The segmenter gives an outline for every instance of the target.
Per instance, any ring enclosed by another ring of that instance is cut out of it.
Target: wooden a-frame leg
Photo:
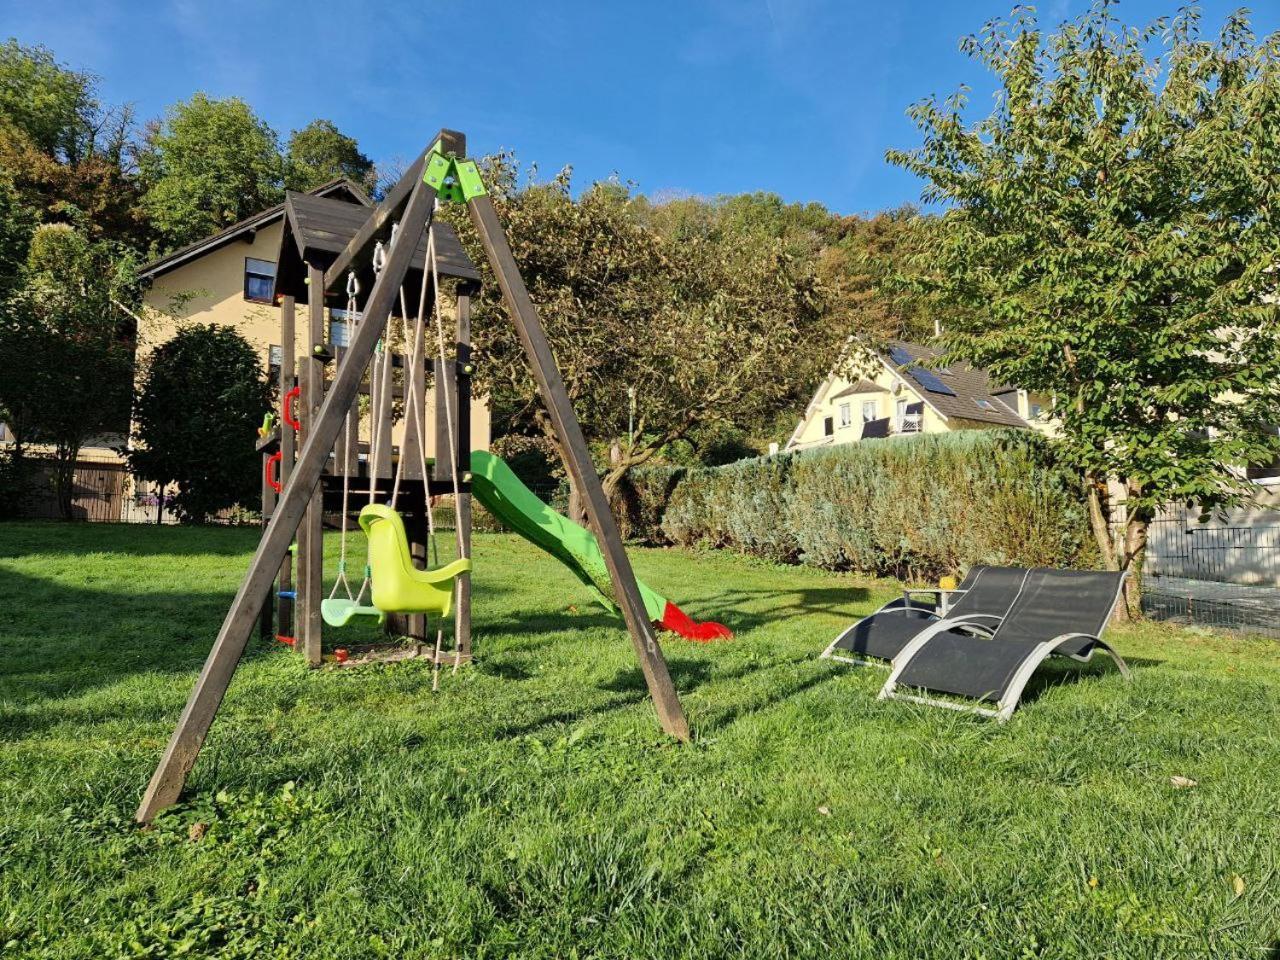
[[[301,453],[190,696],[135,815],[138,822],[147,822],[178,799],[187,775],[197,757],[256,622],[260,606],[300,524],[351,405],[355,402],[363,373],[386,326],[390,310],[424,230],[430,222],[437,191],[420,180],[414,184],[401,223],[401,239],[392,248],[385,267],[374,286],[344,364],[324,400],[309,436],[305,437]],[[323,289],[310,295],[323,297]]]
[[[322,661],[322,636],[323,624],[321,610],[324,574],[323,518],[323,493],[321,485],[316,484],[303,523],[306,535],[299,540],[299,552],[305,554],[305,576],[299,591],[301,617],[298,638],[308,666],[319,667]],[[304,431],[310,429],[317,420],[324,395],[325,364],[315,353],[314,348],[324,343],[324,272],[308,263],[309,302],[308,307],[308,332],[304,340],[306,347],[305,374],[303,386]]]
[[[466,203],[529,360],[543,400],[566,455],[566,465],[574,483],[585,497],[589,520],[603,552],[614,589],[659,718],[666,733],[680,740],[690,738],[687,721],[638,589],[636,580],[589,451],[539,318],[522,279],[489,197],[481,194]]]

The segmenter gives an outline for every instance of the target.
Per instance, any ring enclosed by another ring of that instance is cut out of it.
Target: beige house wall
[[[245,258],[275,262],[279,252],[284,222],[280,219],[259,229],[251,242],[237,240],[156,277],[144,298],[144,313],[140,327],[137,355],[140,365],[160,345],[172,338],[184,324],[218,324],[234,327],[254,348],[264,369],[268,367],[271,346],[280,346],[281,309],[276,305],[249,300],[244,295]],[[473,398],[471,412],[470,449],[488,450],[491,436],[490,408],[483,398]],[[307,307],[300,306],[296,319],[298,355],[307,322]],[[434,411],[428,406],[428,450],[435,450]],[[400,445],[404,434],[404,421],[398,421],[393,428],[393,442]],[[367,417],[362,428],[362,440],[369,441]],[[436,338],[428,336],[427,347],[430,352]]]

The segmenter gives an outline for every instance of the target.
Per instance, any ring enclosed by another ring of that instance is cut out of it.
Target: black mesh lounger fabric
[[[1018,597],[1028,571],[1022,568],[1000,567],[983,567],[978,577],[952,604],[947,614],[948,618],[978,615],[1002,617],[1008,612]]]
[[[1041,642],[1066,634],[1078,633],[1093,636],[1101,636],[1116,600],[1122,576],[1113,572],[1045,569],[1033,571],[998,632],[1000,639]],[[1091,640],[1078,638],[1070,643],[1080,646],[1082,655],[1093,645]]]
[[[928,625],[940,618],[929,609],[917,607],[913,604],[911,608],[898,606],[876,612],[850,627],[835,643],[834,650],[865,657],[891,661]],[[947,617],[981,614],[994,618],[977,622],[994,629],[995,618],[1004,615],[1013,603],[1027,573],[1026,569],[976,566],[968,572],[958,589],[957,599],[948,611]]]
[[[911,608],[897,608],[876,613],[863,619],[849,629],[836,645],[836,649],[860,656],[867,656],[890,661],[917,635],[930,623],[936,622],[936,616],[929,611]]]
[[[997,702],[1002,700],[1022,665],[1045,643],[1071,634],[1052,650],[1056,654],[1086,658],[1093,653],[1115,603],[1124,575],[1110,572],[1037,569],[1030,572],[1009,612],[992,637],[981,637],[952,630],[933,636],[903,665],[893,684]]]
[[[932,637],[896,678],[899,685],[920,688],[983,700],[998,701],[1025,657],[1038,645],[1034,642],[1005,641],[998,638],[979,638],[969,634],[947,631]]]

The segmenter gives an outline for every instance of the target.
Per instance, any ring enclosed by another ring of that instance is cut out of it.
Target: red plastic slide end
[[[295,646],[296,640],[294,637],[282,635],[276,635],[275,639],[279,642],[288,646]]]
[[[687,615],[673,602],[667,601],[662,617],[659,623],[664,629],[674,632],[686,639],[698,642],[710,642],[722,639],[727,640],[733,638],[733,632],[723,625],[712,621],[700,622],[694,620]]]

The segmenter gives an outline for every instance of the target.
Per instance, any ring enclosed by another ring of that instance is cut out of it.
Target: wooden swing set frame
[[[369,256],[377,241],[388,241],[394,221],[400,230],[365,304],[364,312],[328,390],[312,391],[324,401],[309,415],[301,449],[286,479],[253,558],[135,814],[137,822],[150,822],[159,812],[177,802],[268,598],[274,594],[277,579],[295,536],[310,513],[312,531],[306,552],[318,558],[321,476],[358,397],[364,374],[382,337],[420,241],[430,227],[437,197],[464,202],[500,287],[566,459],[569,476],[583,496],[591,528],[601,546],[616,597],[662,727],[667,734],[681,741],[689,739],[689,727],[588,448],[539,318],[525,286],[492,203],[480,182],[474,163],[466,160],[465,136],[444,128],[369,217],[326,271],[309,271],[312,335],[329,289],[336,289],[353,263]],[[442,169],[458,172],[457,180],[441,180]]]

